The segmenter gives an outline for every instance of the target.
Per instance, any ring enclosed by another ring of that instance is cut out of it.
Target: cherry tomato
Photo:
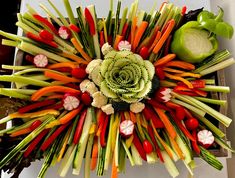
[[[52,41],[54,37],[53,38],[53,34],[46,30],[41,30],[39,34],[39,36],[43,39],[48,41]]]
[[[73,77],[80,79],[84,79],[86,76],[87,75],[85,69],[80,67],[79,67],[72,69],[71,73]]]
[[[185,120],[185,122],[184,122],[186,127],[188,130],[192,130],[196,129],[199,125],[199,123],[197,119],[193,118],[188,118],[190,119]]]
[[[32,131],[39,127],[41,125],[42,121],[38,120],[35,120],[30,126],[30,130],[32,130]]]
[[[180,106],[176,108],[176,115],[177,119],[182,120],[184,119],[186,114],[185,115],[185,111],[183,107]]]
[[[143,59],[147,59],[149,55],[148,49],[149,50],[148,48],[144,46],[144,47],[141,48],[139,53],[140,55]]]
[[[84,92],[83,94],[82,92],[81,98],[82,102],[86,105],[90,105],[92,101],[91,97],[88,92]]]
[[[147,140],[144,140],[143,143],[143,147],[146,153],[147,154],[151,153],[153,150],[152,144]]]

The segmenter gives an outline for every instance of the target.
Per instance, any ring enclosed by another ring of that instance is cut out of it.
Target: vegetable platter
[[[180,173],[176,166],[176,161],[182,161],[192,176],[195,166],[194,155],[199,157],[216,169],[221,170],[223,166],[216,157],[211,150],[220,147],[234,153],[234,151],[227,143],[225,132],[217,125],[229,126],[233,120],[217,109],[227,105],[226,99],[214,98],[218,93],[226,94],[230,91],[229,87],[220,85],[214,77],[218,71],[230,66],[235,63],[234,59],[226,49],[219,50],[218,36],[229,39],[233,37],[233,27],[222,19],[224,12],[222,8],[218,8],[218,12],[210,12],[203,9],[189,9],[185,6],[178,7],[171,3],[164,2],[158,10],[153,6],[151,11],[147,12],[138,8],[138,0],[134,1],[130,7],[122,7],[122,1],[117,1],[117,7],[113,7],[113,0],[110,1],[110,8],[107,17],[97,18],[95,6],[91,5],[84,8],[80,6],[76,8],[76,19],[68,0],[63,0],[68,18],[64,17],[54,4],[48,0],[50,8],[41,3],[40,6],[47,15],[45,19],[30,6],[27,6],[27,12],[17,15],[18,19],[16,25],[22,29],[25,35],[19,36],[1,31],[0,34],[7,38],[1,41],[4,45],[13,46],[24,52],[22,65],[2,65],[2,69],[13,70],[12,75],[0,75],[0,81],[7,82],[13,82],[13,88],[0,88],[0,94],[8,97],[15,98],[21,103],[13,112],[0,119],[0,124],[12,122],[12,126],[0,131],[0,169],[6,172],[13,173],[12,177],[18,177],[23,169],[29,166],[32,161],[43,159],[43,164],[37,178],[45,177],[47,170],[52,166],[59,164],[58,176],[65,177],[71,167],[73,175],[79,175],[84,168],[84,177],[89,178],[91,170],[96,172],[97,176],[105,175],[111,168],[111,178],[117,178],[119,173],[125,172],[125,165],[127,161],[133,166],[140,166],[145,162],[152,164],[163,164],[172,177],[178,177]]]

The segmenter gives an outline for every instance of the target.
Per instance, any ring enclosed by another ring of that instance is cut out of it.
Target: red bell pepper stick
[[[46,100],[38,102],[37,102],[33,104],[21,107],[18,111],[20,113],[25,113],[33,110],[39,108],[46,106],[52,105],[56,103],[56,101],[54,100]]]
[[[80,28],[73,24],[70,24],[69,27],[71,30],[77,33],[79,33],[81,31]]]
[[[154,107],[165,110],[166,111],[170,111],[170,109],[164,105],[155,100],[151,99],[147,101],[148,103]]]
[[[51,129],[46,129],[42,131],[29,145],[23,155],[25,158],[29,156],[30,154],[36,147],[39,143],[46,135],[49,131]]]
[[[169,52],[170,47],[171,43],[172,35],[170,35],[167,39],[164,50],[164,56],[168,54]]]
[[[121,112],[121,121],[127,120],[125,118],[124,112]]]
[[[185,108],[184,107],[185,114],[187,119],[192,118],[193,118],[192,114]]]
[[[95,23],[93,18],[88,8],[85,8],[85,17],[87,21],[87,22],[89,25],[90,34],[93,35],[95,35],[96,34]]]
[[[193,150],[195,151],[197,155],[200,155],[200,149],[197,143],[197,134],[196,130],[193,130],[192,133],[192,135],[195,140],[196,141],[191,141]]]
[[[105,139],[106,135],[106,131],[108,126],[109,121],[109,117],[110,116],[106,115],[103,126],[101,132],[100,137],[100,141],[101,147],[105,148],[103,147],[105,147],[107,143],[106,142],[106,137]]]
[[[185,127],[182,123],[182,122],[178,120],[173,112],[171,110],[170,114],[171,112],[171,116],[175,122],[175,123],[179,128],[185,135],[187,137],[192,141],[196,141],[195,140],[191,134]]]
[[[150,136],[152,143],[153,141],[154,147],[155,145],[156,152],[160,160],[160,161],[164,163],[164,159],[163,158],[159,147],[155,138],[153,130],[151,126],[148,126],[148,132]]]
[[[185,91],[175,90],[177,91],[173,91],[175,92],[183,95],[193,96],[197,96],[199,95],[195,93],[190,91]]]
[[[122,35],[125,39],[126,33],[127,31],[129,26],[128,23],[125,23],[123,28],[122,31],[121,37]]]
[[[51,105],[45,108],[46,109],[53,109],[58,110],[62,108],[63,108],[63,103],[56,103],[58,104]]]
[[[164,71],[162,67],[155,67],[155,72],[157,76],[158,76],[160,80],[164,80],[165,79],[165,75]]]
[[[180,107],[176,108],[176,115],[177,119],[182,120],[184,119],[186,114],[185,113],[184,108],[182,106],[178,106]]]
[[[160,119],[152,109],[146,105],[142,113],[143,113],[145,118],[147,119],[145,120],[152,120],[153,124],[155,128],[163,128],[165,127],[163,123]]]
[[[53,24],[48,21],[48,20],[37,14],[34,14],[33,17],[40,22],[45,25],[49,28],[50,28],[50,29],[53,33],[58,34],[57,30],[53,25]]]
[[[140,141],[136,133],[134,131],[134,134],[133,143],[137,150],[143,160],[147,161],[147,159],[146,154],[141,142]]]
[[[62,125],[57,128],[51,136],[44,141],[40,148],[42,151],[45,151],[54,141],[67,127],[70,123],[70,122],[67,123]]]
[[[104,35],[104,31],[100,31],[100,47],[102,47],[103,46],[105,42]]]
[[[205,91],[203,91],[199,89],[194,88],[192,89],[193,91],[194,92],[198,95],[204,97],[206,97],[208,93]]]
[[[58,48],[58,46],[55,42],[51,41],[48,41],[42,38],[41,37],[30,32],[27,32],[26,35],[27,37],[33,40],[46,44],[53,47]]]
[[[69,67],[59,67],[61,68],[52,69],[60,72],[66,72],[71,73],[72,69]]]
[[[36,120],[31,124],[30,129],[32,131],[39,127],[41,125],[42,121],[40,120]]]
[[[84,122],[86,117],[87,111],[87,109],[85,109],[81,114],[81,115],[77,124],[77,126],[74,134],[73,143],[76,144],[78,143],[81,136]]]
[[[205,88],[206,82],[205,80],[201,79],[199,80],[194,80],[190,82],[193,86],[195,88]]]

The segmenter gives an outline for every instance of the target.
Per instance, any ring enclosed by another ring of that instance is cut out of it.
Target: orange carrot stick
[[[122,42],[123,36],[121,35],[116,35],[116,37],[113,47],[115,50],[118,50],[118,45],[121,40]]]
[[[46,67],[49,69],[56,69],[64,67],[67,67],[73,69],[77,67],[78,65],[78,63],[76,62],[62,62],[58,63],[52,64]]]
[[[54,94],[49,96],[45,99],[62,99],[64,96],[65,95],[59,94]]]
[[[59,86],[47,86],[49,87],[44,87],[38,90],[34,93],[33,94],[31,97],[32,102],[33,101],[36,101],[42,97],[43,96],[49,93],[54,92],[60,92],[64,93],[66,92],[71,93],[80,94],[80,91],[69,87]]]
[[[164,66],[171,67],[175,67],[188,70],[194,70],[195,68],[196,67],[192,64],[187,62],[174,60],[175,61],[171,61],[169,62]]]
[[[130,120],[134,123],[136,123],[136,114],[130,111],[129,113],[130,117]]]
[[[199,78],[202,76],[199,74],[197,74],[189,72],[184,72],[186,73],[176,74],[176,76],[185,77],[190,77]]]
[[[69,77],[65,75],[60,74],[55,72],[47,71],[45,71],[44,74],[46,77],[59,81],[66,83],[80,82],[82,81],[76,78],[70,77]]]
[[[153,50],[153,53],[157,54],[160,50],[167,39],[172,31],[175,25],[175,21],[176,20],[172,19],[167,23],[169,23],[165,31],[160,39],[156,45]]]
[[[166,67],[164,67],[163,70],[168,72],[182,74],[180,73],[184,73],[184,71],[170,68]]]
[[[10,137],[16,137],[22,135],[24,135],[31,132],[32,130],[29,128],[23,128],[25,129],[18,130],[12,133],[11,133]]]
[[[73,54],[68,53],[64,52],[63,51],[62,56],[63,56],[67,58],[72,59],[72,60],[78,62],[76,63],[84,64],[88,64],[88,61],[87,61],[80,57]]]
[[[181,77],[169,74],[165,72],[166,73],[164,73],[166,77],[173,80],[177,80],[182,82],[190,88],[193,88],[193,85],[187,80]]]
[[[183,153],[176,141],[170,137],[169,138],[172,145],[175,149],[176,153],[177,153],[181,160],[185,160],[183,159],[185,158]]]
[[[136,29],[137,21],[137,17],[135,16],[132,22],[131,29],[131,44],[133,45],[134,40],[135,36]]]
[[[71,38],[71,42],[72,42],[74,46],[77,50],[83,57],[86,61],[90,62],[92,60],[88,54],[84,51],[80,45],[76,40],[75,38]]]
[[[133,49],[131,50],[135,51],[141,39],[141,38],[145,31],[148,25],[148,23],[149,22],[143,21],[142,22],[138,28],[136,32],[135,37],[133,43]]]
[[[161,66],[173,60],[176,56],[176,54],[167,54],[167,55],[157,60],[154,64],[154,66]]]
[[[115,163],[115,157],[113,157],[112,166],[111,178],[118,178],[118,171],[117,167]]]
[[[151,53],[153,49],[156,45],[160,39],[162,34],[160,31],[158,31],[156,36],[151,46],[150,47],[148,52]]]
[[[92,152],[91,161],[91,168],[90,166],[91,170],[95,170],[97,164],[98,152],[98,141],[97,136],[94,140]]]
[[[157,113],[160,119],[161,119],[165,126],[168,133],[171,138],[175,139],[177,134],[176,133],[176,132],[173,126],[169,120],[169,119],[166,115],[164,111],[162,109],[156,108],[154,106],[154,109]]]

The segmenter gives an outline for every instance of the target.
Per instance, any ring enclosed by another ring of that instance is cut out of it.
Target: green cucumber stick
[[[128,11],[128,7],[125,7],[122,13],[122,16],[119,28],[118,34],[121,35],[122,33],[122,31],[127,19],[126,19]]]

